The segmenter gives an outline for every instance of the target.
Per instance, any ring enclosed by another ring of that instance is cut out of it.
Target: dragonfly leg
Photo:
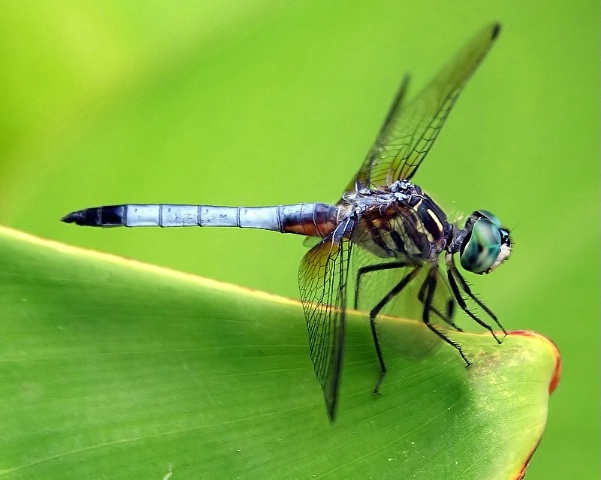
[[[355,284],[354,309],[357,309],[359,306],[359,296],[361,281],[364,275],[370,273],[378,271],[386,270],[391,269],[402,268],[412,265],[405,262],[393,262],[370,265],[359,268],[357,272]]]
[[[487,307],[472,293],[467,283],[456,269],[452,263],[447,266],[447,276],[454,296],[460,308],[482,327],[488,330],[499,345],[502,341],[495,334],[491,326],[475,315],[468,307],[460,292],[459,287],[464,291],[466,295],[482,308],[495,322],[501,329],[506,336],[508,334],[492,311]]]
[[[394,286],[378,303],[369,313],[370,325],[378,359],[380,364],[381,372],[374,389],[374,393],[379,394],[379,388],[387,371],[385,364],[380,344],[377,333],[375,320],[380,311],[414,279],[419,273],[422,267],[421,266],[417,266],[401,279],[401,281]]]
[[[449,299],[447,306],[447,310],[445,315],[437,309],[432,305],[430,306],[430,310],[450,326],[457,331],[462,332],[463,330],[455,324],[452,320],[453,313],[454,309],[454,303],[455,303],[453,299]],[[426,291],[428,284],[427,282],[424,282],[421,287],[418,294],[418,299],[423,305],[425,302]]]
[[[432,267],[421,288],[425,290],[423,315],[422,320],[430,330],[451,346],[456,349],[466,364],[466,366],[470,366],[471,363],[463,352],[461,346],[439,331],[430,321],[430,313],[432,310],[432,302],[436,288],[437,282],[437,273],[438,275],[437,267]]]

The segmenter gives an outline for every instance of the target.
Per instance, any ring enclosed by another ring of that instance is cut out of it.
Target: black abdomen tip
[[[84,216],[83,213],[85,211],[75,211],[77,212],[72,212],[66,215],[61,218],[61,221],[67,223],[74,223],[80,225],[82,224],[82,220]]]
[[[107,227],[120,226],[124,226],[124,208],[123,204],[118,206],[108,206],[85,209],[73,212],[70,213],[61,218],[61,221],[68,223],[74,223],[81,226]]]

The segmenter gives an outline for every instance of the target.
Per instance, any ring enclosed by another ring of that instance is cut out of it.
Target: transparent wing
[[[345,240],[336,241],[331,234],[304,255],[299,271],[299,287],[309,334],[310,355],[317,378],[322,388],[329,417],[334,421],[343,353],[346,300],[346,287],[351,243]]]
[[[488,26],[476,35],[438,74],[422,91],[407,104],[403,102],[408,83],[408,76],[403,82],[379,135],[354,180],[349,186],[347,190],[391,185],[396,180],[411,179],[436,139],[455,101],[468,80],[488,51],[500,31],[500,25],[496,23]]]
[[[303,246],[306,248],[311,248],[315,246],[322,241],[322,237],[316,237],[306,236],[303,241]]]

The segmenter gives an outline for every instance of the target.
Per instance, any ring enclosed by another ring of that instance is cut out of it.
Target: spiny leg
[[[379,394],[379,387],[386,373],[386,368],[376,330],[375,318],[383,308],[411,282],[419,273],[422,267],[421,266],[417,266],[406,275],[403,278],[396,286],[391,289],[369,313],[370,325],[378,359],[380,364],[381,372],[374,389],[374,393]]]
[[[468,307],[459,290],[456,278],[459,280],[461,287],[469,297],[484,309],[499,326],[506,336],[506,332],[497,320],[496,316],[475,297],[471,292],[467,284],[458,272],[451,267],[447,268],[447,275],[451,289],[456,300],[461,309],[480,325],[489,331],[498,344],[502,343],[495,333],[491,326],[475,315]]]
[[[393,262],[383,263],[365,266],[358,269],[356,277],[355,287],[354,304],[354,309],[358,309],[359,297],[359,292],[360,288],[361,280],[365,274],[374,272],[379,271],[406,267],[411,265],[405,262],[397,261],[399,262]]]
[[[437,267],[432,267],[427,277],[424,281],[426,291],[424,301],[424,307],[422,319],[429,329],[447,343],[456,349],[466,364],[466,366],[470,366],[471,362],[467,358],[463,352],[461,346],[439,331],[435,326],[431,324],[429,316],[431,310],[433,297],[436,289],[437,281],[436,276],[438,273]]]
[[[490,316],[501,330],[507,337],[507,332],[497,317],[476,295],[472,293],[470,287],[465,280],[453,266],[453,273],[458,280],[461,287],[468,297],[469,297],[481,307],[484,311],[490,315]]]
[[[431,311],[434,313],[446,323],[456,330],[456,331],[463,332],[463,330],[455,324],[452,320],[454,303],[453,299],[449,299],[447,306],[447,311],[445,315],[440,312],[433,306],[431,306]],[[428,283],[424,281],[418,293],[418,299],[423,305],[425,301],[425,296],[426,290]]]

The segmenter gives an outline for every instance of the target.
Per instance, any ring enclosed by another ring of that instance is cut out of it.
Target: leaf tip
[[[552,340],[545,336],[536,332],[527,330],[516,330],[508,333],[507,335],[529,337],[533,337],[539,340],[550,350],[555,361],[555,365],[551,377],[548,390],[550,395],[554,392],[558,385],[560,380],[562,367],[561,355],[557,346]]]

